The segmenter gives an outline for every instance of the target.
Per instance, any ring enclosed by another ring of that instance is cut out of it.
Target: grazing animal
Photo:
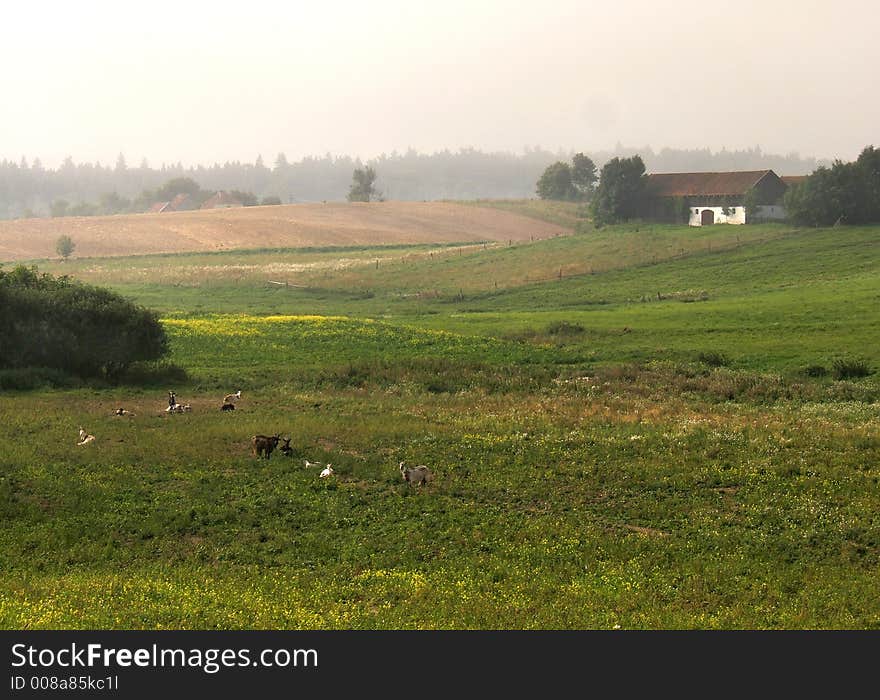
[[[266,459],[270,459],[271,453],[278,445],[280,438],[280,434],[275,434],[274,436],[256,435],[252,437],[252,443],[254,455],[259,458],[261,455],[265,454]]]
[[[400,462],[399,467],[402,476],[405,481],[410,484],[414,483],[420,486],[433,480],[433,475],[429,468],[424,465],[420,465],[413,468],[406,468],[404,462]]]
[[[115,410],[115,415],[118,416],[132,416],[137,415],[125,409],[120,407]]]
[[[234,403],[241,398],[241,391],[239,390],[236,392],[231,394],[227,394],[223,399],[224,404]]]
[[[331,476],[335,473],[333,469],[331,464],[327,464],[327,466],[323,469],[319,475],[320,478],[326,478]]]
[[[95,436],[87,433],[80,425],[79,432],[79,441],[76,445],[81,446],[87,444],[95,440]]]
[[[283,440],[283,445],[279,449],[282,454],[286,457],[291,457],[293,450],[290,444],[291,438],[287,438]]]
[[[310,462],[307,458],[305,461],[305,466],[308,468],[313,467],[317,467],[321,466],[321,463],[314,462]]]
[[[220,411],[234,411],[236,406],[232,403],[224,403],[221,407]]]

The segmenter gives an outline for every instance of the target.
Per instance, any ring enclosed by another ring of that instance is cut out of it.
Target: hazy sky
[[[880,145],[880,39],[880,4],[873,0],[738,0],[734,3],[711,0],[506,1],[406,0],[247,2],[35,2],[6,4],[0,31],[0,158],[39,157],[52,168],[69,154],[74,160],[113,163],[121,151],[133,166],[146,156],[152,166],[180,161],[186,165],[263,158],[269,166],[281,150],[291,161],[327,152],[367,157],[411,147],[424,152],[465,147],[520,152],[527,146],[588,151],[615,146],[742,148],[759,145],[766,151],[852,160],[866,144]]]

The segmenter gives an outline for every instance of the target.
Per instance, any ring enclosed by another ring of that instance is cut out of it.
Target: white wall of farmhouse
[[[728,223],[729,224],[745,224],[745,210],[743,206],[728,207],[727,210],[731,214],[724,214],[724,207],[708,206],[690,206],[690,212],[689,225],[694,226],[701,226],[706,215],[702,212],[711,211],[713,215],[712,219],[714,224]]]

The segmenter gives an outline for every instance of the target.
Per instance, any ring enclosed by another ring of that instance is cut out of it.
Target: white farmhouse
[[[653,218],[682,221],[686,220],[692,227],[719,223],[744,224],[747,219],[746,209],[749,198],[755,203],[754,220],[780,220],[785,218],[785,211],[781,200],[789,186],[771,170],[756,171],[648,174],[646,178],[646,191],[649,196],[649,216]]]

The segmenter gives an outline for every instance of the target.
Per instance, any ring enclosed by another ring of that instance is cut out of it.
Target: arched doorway
[[[713,210],[709,209],[704,209],[701,213],[701,225],[713,225],[715,222],[715,215]]]

